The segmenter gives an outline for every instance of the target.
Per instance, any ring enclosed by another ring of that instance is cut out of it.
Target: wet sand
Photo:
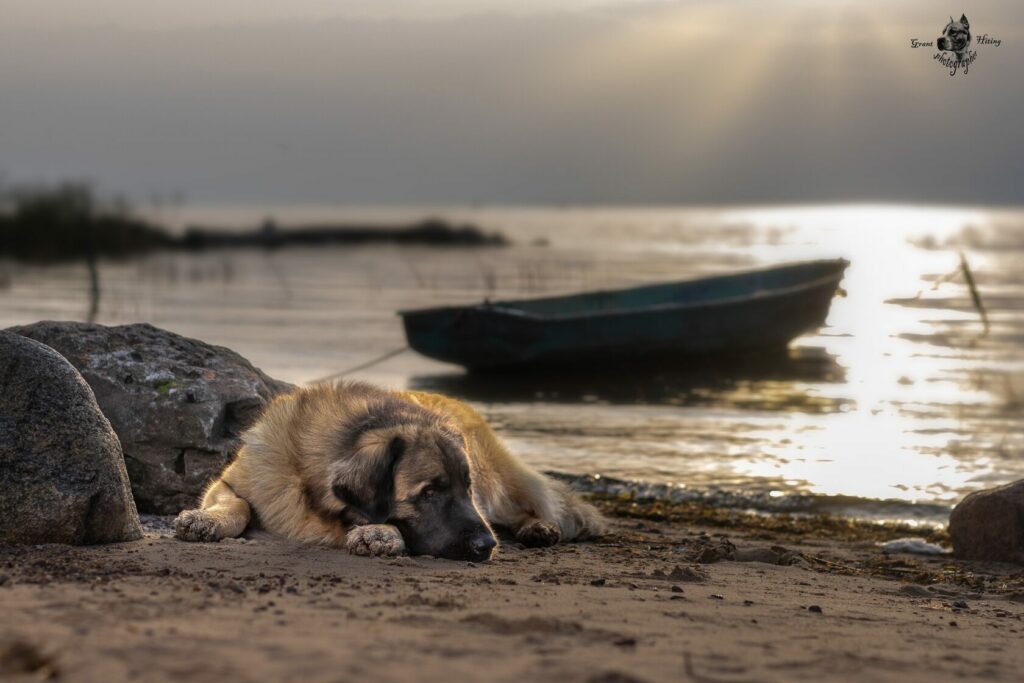
[[[832,526],[798,519],[752,517],[688,507],[639,506],[605,501],[604,508],[616,514],[611,535],[601,541],[534,550],[505,544],[492,562],[477,564],[422,558],[364,559],[336,550],[298,545],[257,532],[250,539],[191,545],[169,538],[166,519],[150,520],[146,539],[135,543],[81,548],[46,546],[0,549],[0,672],[16,681],[51,676],[70,681],[270,681],[651,681],[870,681],[1018,680],[1024,664],[1024,572],[1018,567],[958,563],[949,559],[883,555],[874,542],[900,532],[839,521]],[[725,554],[748,561],[718,559]]]

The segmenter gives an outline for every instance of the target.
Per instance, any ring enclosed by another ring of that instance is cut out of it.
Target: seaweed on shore
[[[756,514],[732,508],[716,507],[704,502],[669,502],[599,494],[583,494],[608,517],[642,520],[656,523],[727,529],[751,539],[764,539],[777,543],[823,540],[852,544],[849,551],[837,557],[830,551],[823,553],[798,552],[808,570],[821,573],[888,579],[905,585],[910,584],[929,588],[919,596],[950,599],[943,586],[957,586],[974,592],[1004,595],[1015,601],[1024,601],[1024,573],[1015,565],[960,560],[947,556],[929,556],[891,555],[880,551],[874,544],[907,536],[923,537],[932,542],[948,545],[949,541],[945,528],[922,528],[904,524],[871,522],[828,515]],[[731,545],[723,533],[700,538],[693,547],[697,551],[721,545]],[[713,561],[722,553],[709,553],[713,559],[705,560],[701,552],[694,552],[696,562]],[[772,547],[781,551],[786,548]]]
[[[887,522],[873,522],[823,514],[806,515],[782,513],[770,514],[756,514],[733,508],[717,507],[701,501],[672,502],[659,500],[639,500],[632,497],[591,494],[587,497],[605,514],[612,517],[632,518],[677,524],[689,524],[729,529],[767,536],[784,535],[796,538],[812,538],[819,537],[851,542],[882,542],[908,536],[917,536],[934,543],[948,544],[949,540],[945,529]]]

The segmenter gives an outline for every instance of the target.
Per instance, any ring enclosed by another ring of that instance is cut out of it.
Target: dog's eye
[[[437,487],[433,486],[426,486],[420,493],[420,497],[424,499],[428,499],[436,495],[438,491]]]

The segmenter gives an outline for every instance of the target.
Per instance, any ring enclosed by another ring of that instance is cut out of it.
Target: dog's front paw
[[[346,545],[349,553],[354,555],[369,556],[395,556],[404,554],[406,550],[404,540],[399,531],[393,526],[382,524],[357,526],[346,534]]]
[[[223,536],[215,519],[203,510],[199,509],[181,511],[175,521],[175,537],[181,540],[193,542],[219,542]]]
[[[521,527],[516,535],[516,540],[528,547],[547,547],[557,544],[560,539],[560,530],[555,524],[548,522],[538,520]]]

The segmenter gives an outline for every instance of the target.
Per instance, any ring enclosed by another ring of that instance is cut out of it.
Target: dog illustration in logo
[[[939,50],[954,53],[957,61],[961,62],[967,59],[972,40],[968,19],[962,14],[960,20],[956,21],[951,17],[941,36],[937,38],[936,44]]]

